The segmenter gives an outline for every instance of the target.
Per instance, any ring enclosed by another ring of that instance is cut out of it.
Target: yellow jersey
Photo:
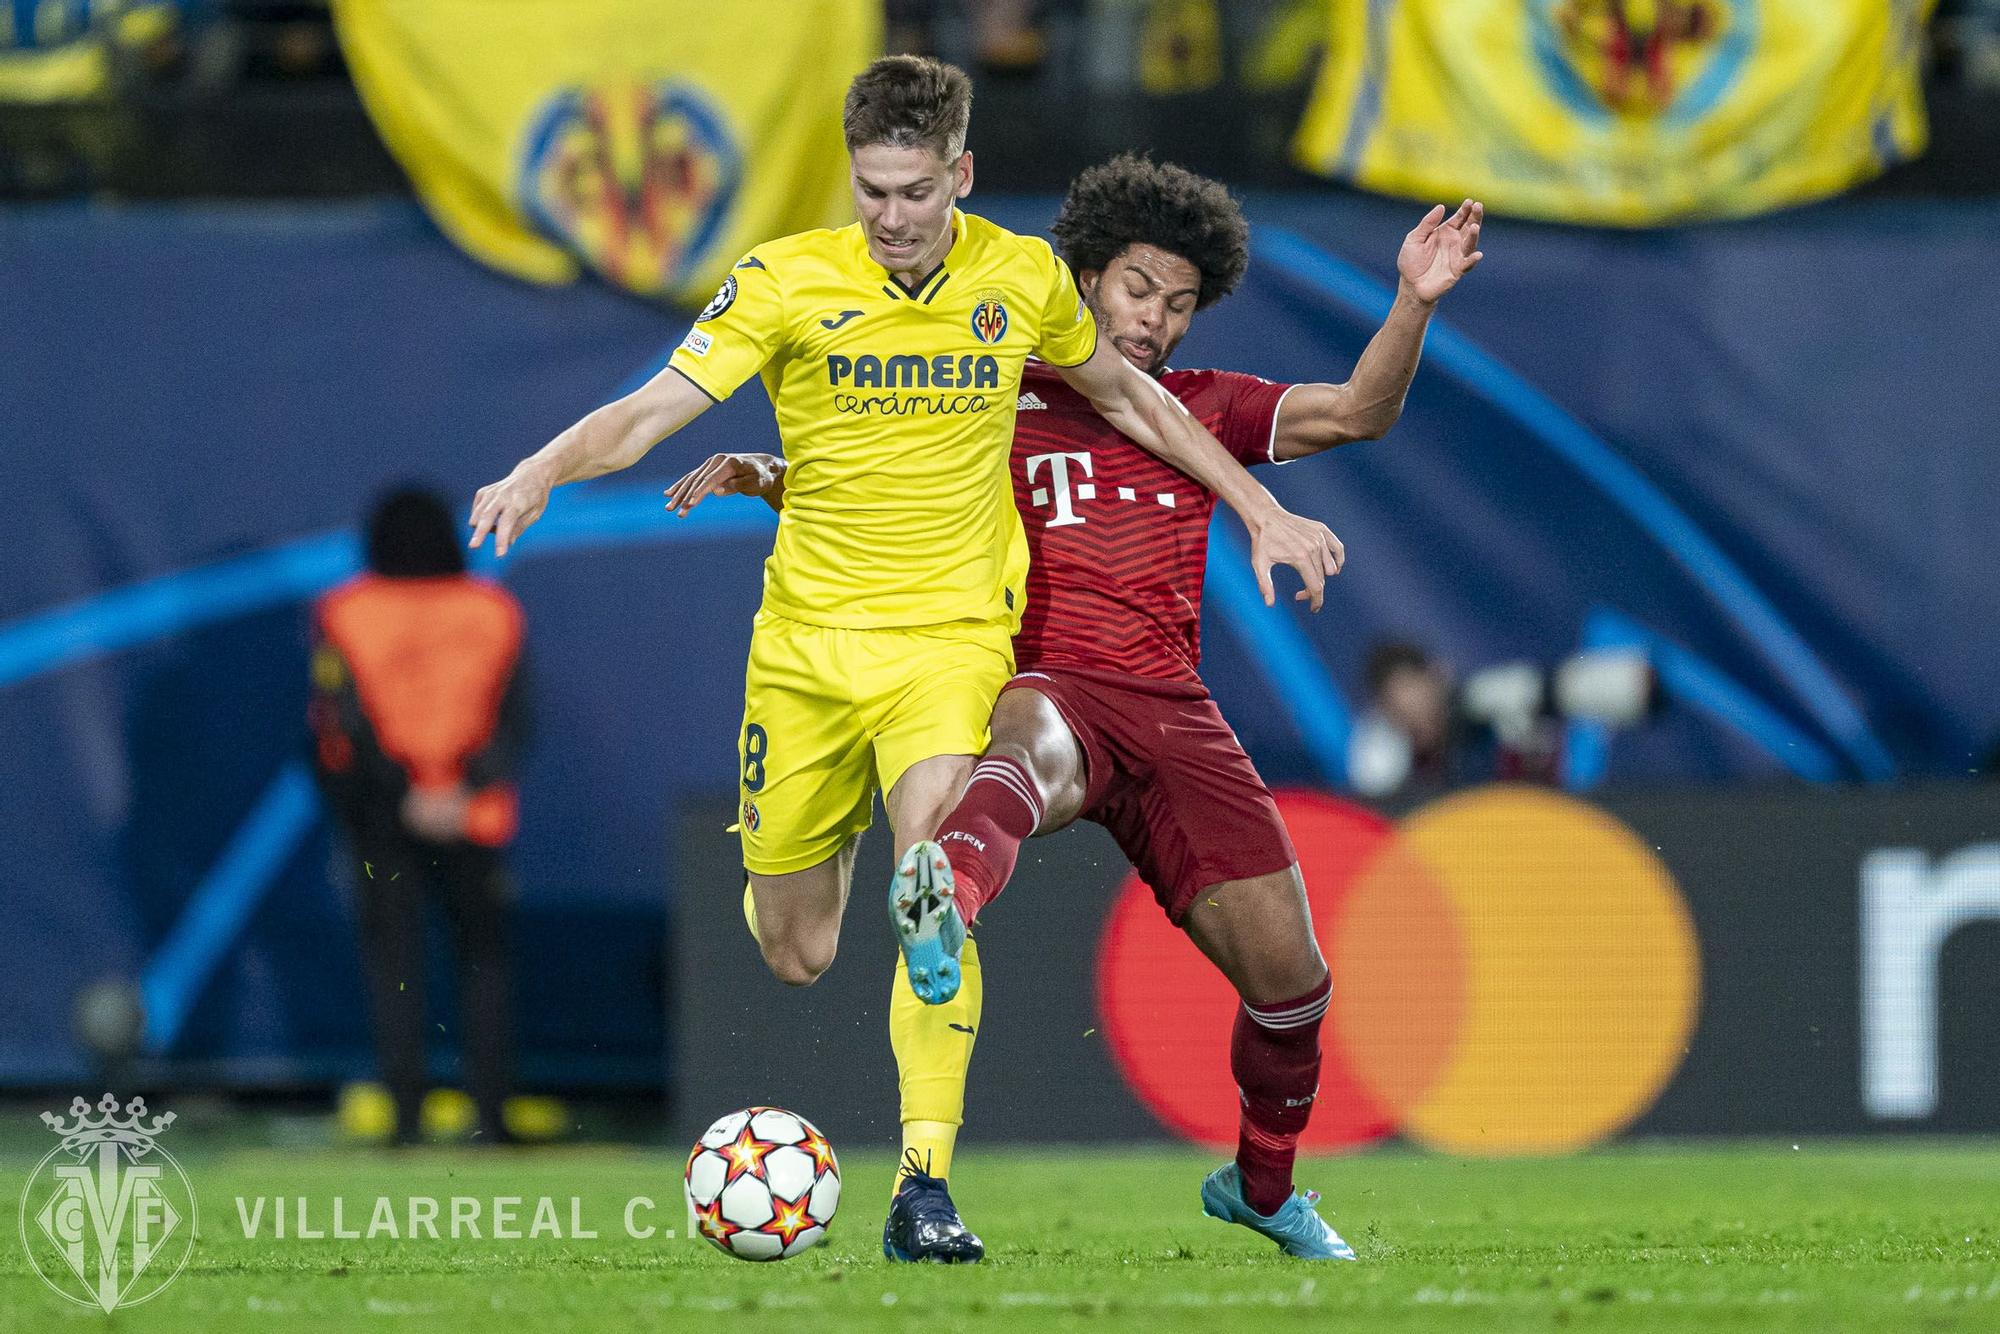
[[[868,629],[978,622],[1018,626],[1029,554],[1009,480],[1009,456],[1023,366],[1030,352],[1056,366],[1080,365],[1096,350],[1096,328],[1068,268],[1045,243],[954,209],[952,248],[922,281],[906,287],[870,258],[860,224],[797,234],[759,246],[737,263],[668,363],[717,402],[760,371],[774,408],[789,472],[778,534],[765,568],[764,607],[780,616],[823,626]]]

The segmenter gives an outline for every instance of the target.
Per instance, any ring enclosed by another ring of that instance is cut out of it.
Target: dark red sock
[[[1292,1174],[1298,1139],[1309,1119],[1318,1084],[1321,1063],[1320,1030],[1330,995],[1330,976],[1302,996],[1265,1005],[1242,1004],[1236,1017],[1231,1044],[1231,1068],[1242,1098],[1237,1157],[1246,1202],[1266,1217],[1279,1209],[1294,1190]]]
[[[941,823],[936,839],[951,860],[959,912],[970,925],[983,905],[1001,892],[1015,867],[1021,842],[1031,836],[1043,817],[1043,802],[1029,774],[1015,759],[993,754],[977,762],[959,803]]]

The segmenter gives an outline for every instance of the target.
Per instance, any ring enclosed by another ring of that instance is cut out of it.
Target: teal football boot
[[[932,1006],[947,1003],[959,993],[962,977],[960,959],[967,929],[956,905],[954,880],[949,858],[938,843],[927,840],[914,844],[903,857],[892,880],[888,897],[889,911],[912,990],[921,1001]]]
[[[1272,1216],[1259,1215],[1243,1197],[1240,1170],[1232,1160],[1205,1177],[1200,1190],[1204,1215],[1243,1225],[1275,1242],[1287,1255],[1308,1260],[1356,1260],[1355,1252],[1313,1208],[1320,1197],[1316,1191],[1294,1192]]]

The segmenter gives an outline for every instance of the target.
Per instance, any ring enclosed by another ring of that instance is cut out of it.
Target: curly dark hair
[[[1123,154],[1079,174],[1071,184],[1052,229],[1059,252],[1075,271],[1102,271],[1131,244],[1148,244],[1187,260],[1200,271],[1201,280],[1196,309],[1205,309],[1234,289],[1248,267],[1248,225],[1240,206],[1223,185],[1170,163],[1156,163],[1139,154]]]

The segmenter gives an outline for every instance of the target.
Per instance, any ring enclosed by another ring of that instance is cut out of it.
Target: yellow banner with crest
[[[530,281],[564,283],[588,270],[637,293],[700,306],[743,250],[771,237],[852,220],[840,115],[847,84],[881,50],[881,6],[871,0],[559,0],[334,0],[333,13],[346,59],[374,122],[440,227],[474,257]]]
[[[1301,166],[1375,190],[1434,202],[1476,196],[1496,211],[1575,222],[1638,225],[1746,215],[1831,195],[1921,151],[1927,138],[1919,71],[1923,26],[1936,0],[1329,0],[1331,28],[1327,59],[1294,149]]]

